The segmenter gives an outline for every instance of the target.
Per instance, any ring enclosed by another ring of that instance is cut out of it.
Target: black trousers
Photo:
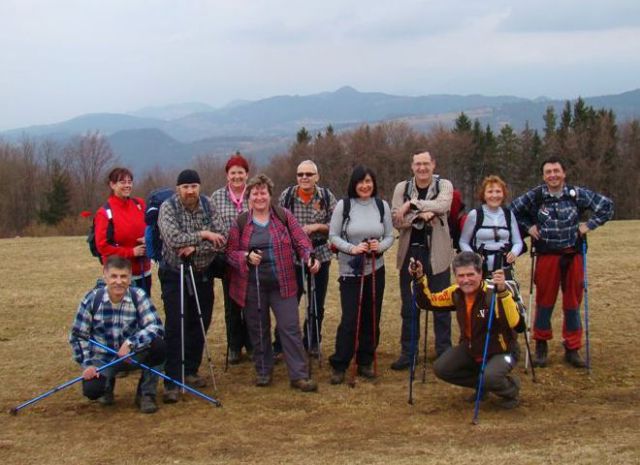
[[[244,346],[247,351],[252,351],[253,347],[250,339],[248,330],[243,313],[244,310],[229,296],[229,275],[227,274],[222,280],[223,291],[224,295],[225,321],[226,327],[227,343],[230,349],[240,352]]]
[[[378,345],[380,334],[380,319],[385,286],[385,267],[383,266],[375,272],[375,309],[373,305],[373,296],[372,275],[366,275],[364,279],[358,341],[358,349],[356,354],[356,361],[358,365],[370,365],[373,361],[375,351]],[[343,371],[347,369],[354,354],[356,335],[358,323],[358,315],[361,281],[361,277],[347,277],[341,276],[339,280],[342,312],[341,320],[337,332],[335,346],[335,352],[329,359],[331,366],[336,370]]]
[[[401,313],[402,320],[401,337],[401,353],[408,356],[411,352],[412,342],[411,338],[412,334],[411,328],[413,319],[411,277],[408,272],[409,260],[412,257],[421,262],[427,275],[430,291],[435,292],[441,291],[451,285],[449,269],[437,274],[432,274],[430,269],[428,251],[423,247],[410,247],[406,255],[403,265],[399,272],[399,278],[402,304]],[[435,349],[438,356],[451,347],[451,312],[432,312],[435,341]],[[418,312],[416,317],[418,331],[415,332],[416,340],[416,345],[420,338],[420,320],[422,312]]]
[[[181,376],[181,312],[180,289],[180,273],[172,270],[160,268],[159,275],[165,311],[165,339],[167,346],[167,358],[165,366],[165,373],[170,377],[180,380]],[[193,288],[188,269],[185,265],[184,276],[184,341],[185,363],[185,375],[196,375],[201,362],[204,345],[204,336],[202,331]],[[205,332],[207,331],[211,323],[214,301],[213,278],[207,273],[198,273],[194,271],[197,296],[199,300]],[[165,386],[173,389],[175,385],[165,380]]]

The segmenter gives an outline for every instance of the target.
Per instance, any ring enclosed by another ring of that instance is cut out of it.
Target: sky
[[[361,91],[408,95],[451,94],[513,95],[523,97],[570,98],[612,94],[640,88],[640,0],[396,0],[391,2],[343,0],[302,1],[280,0],[0,0],[0,130],[61,121],[86,113],[105,112],[125,113],[144,107],[196,101],[219,107],[237,99],[254,100],[279,95],[305,95],[335,90],[347,84]]]

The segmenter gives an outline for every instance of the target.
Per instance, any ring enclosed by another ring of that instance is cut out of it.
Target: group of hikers
[[[142,413],[155,413],[159,374],[164,378],[163,403],[177,403],[181,387],[202,388],[209,382],[199,371],[206,350],[211,380],[215,384],[206,335],[211,322],[214,302],[214,277],[222,280],[227,342],[226,363],[235,364],[250,356],[256,368],[255,386],[271,385],[274,365],[284,358],[291,387],[307,393],[319,389],[309,370],[312,359],[322,357],[323,323],[332,255],[337,254],[341,314],[330,362],[332,385],[377,377],[377,350],[385,287],[385,252],[394,244],[394,229],[399,232],[396,262],[399,273],[402,323],[398,358],[390,365],[393,370],[415,370],[421,311],[432,312],[436,357],[434,374],[447,382],[479,390],[473,396],[497,395],[505,409],[519,404],[520,381],[512,371],[519,357],[517,334],[526,324],[513,274],[515,259],[525,250],[521,230],[530,236],[535,257],[536,309],[532,335],[536,343],[532,364],[540,368],[548,365],[548,342],[552,337],[551,316],[560,285],[563,292],[565,362],[581,369],[582,324],[579,310],[583,291],[584,236],[613,217],[612,201],[588,189],[567,185],[563,162],[554,156],[541,163],[542,184],[519,196],[507,207],[507,184],[497,176],[485,177],[477,193],[481,206],[468,212],[459,239],[460,253],[455,253],[449,218],[455,193],[451,182],[435,174],[436,160],[429,150],[411,154],[411,178],[397,183],[390,205],[379,197],[375,172],[363,165],[353,168],[345,197],[339,200],[319,182],[318,166],[310,159],[297,165],[297,183],[285,189],[274,203],[274,184],[264,173],[249,178],[249,163],[239,152],[231,156],[225,165],[227,183],[208,197],[202,194],[199,173],[188,168],[178,175],[175,191],[157,207],[155,226],[144,223],[153,206],[132,195],[133,175],[127,168],[113,168],[107,179],[112,194],[95,215],[95,243],[103,264],[103,282],[85,295],[78,308],[70,335],[75,360],[82,366],[83,395],[104,405],[114,404],[114,389],[119,373],[144,364],[135,399]],[[151,299],[150,228],[156,228],[162,245],[158,272],[164,309],[163,323]],[[451,346],[451,312],[455,312],[460,331],[459,345]],[[298,306],[303,297],[306,313],[301,329]],[[272,339],[271,311],[277,326]],[[585,223],[580,220],[584,211],[592,212]]]

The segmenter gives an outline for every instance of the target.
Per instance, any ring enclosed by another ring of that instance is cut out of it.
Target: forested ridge
[[[276,182],[276,193],[295,182],[296,165],[302,160],[313,159],[320,169],[320,184],[328,187],[338,196],[344,196],[351,169],[355,164],[367,164],[377,173],[380,195],[389,201],[395,184],[411,175],[410,167],[411,153],[428,149],[437,161],[437,173],[451,180],[462,193],[465,203],[470,207],[476,205],[475,191],[482,178],[490,174],[497,174],[507,181],[512,194],[516,195],[541,182],[540,162],[549,155],[559,155],[567,164],[567,183],[585,186],[609,196],[615,201],[615,219],[640,219],[640,122],[636,119],[618,123],[612,110],[593,108],[579,98],[575,103],[567,102],[559,115],[550,106],[543,116],[545,125],[541,133],[528,127],[518,133],[509,124],[498,128],[483,125],[461,113],[452,128],[439,127],[426,132],[420,132],[403,123],[396,122],[362,126],[354,130],[338,133],[330,126],[316,134],[301,128],[288,151],[272,159],[268,165],[251,167],[251,175],[263,170]],[[81,216],[81,212],[94,212],[109,195],[105,183],[106,174],[118,161],[106,138],[98,132],[89,132],[62,144],[50,140],[38,141],[26,138],[18,143],[0,142],[0,237],[24,235],[79,234],[85,232],[90,220]],[[203,193],[208,194],[225,183],[224,163],[229,154],[202,154],[191,164],[201,175]],[[135,173],[134,194],[144,198],[154,187],[175,185],[176,169],[157,167],[145,173]]]

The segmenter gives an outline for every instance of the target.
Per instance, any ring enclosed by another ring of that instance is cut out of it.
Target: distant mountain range
[[[108,136],[113,149],[123,163],[139,171],[158,165],[186,166],[194,156],[201,154],[213,154],[224,157],[238,149],[258,160],[266,160],[275,154],[284,152],[295,139],[296,132],[303,126],[313,133],[323,129],[330,124],[337,130],[349,129],[362,124],[393,120],[401,120],[420,130],[425,130],[437,124],[450,125],[462,111],[497,129],[507,123],[520,130],[528,123],[530,127],[540,129],[543,125],[543,116],[547,107],[553,106],[559,114],[565,104],[565,100],[528,99],[511,96],[453,95],[434,95],[411,97],[372,92],[360,92],[350,87],[342,87],[336,91],[304,96],[277,96],[255,101],[235,101],[224,107],[217,109],[199,102],[142,108],[129,114],[86,114],[60,123],[20,128],[0,133],[0,137],[9,140],[16,140],[24,135],[32,137],[64,140],[75,135],[97,130]],[[613,109],[619,121],[640,117],[640,89],[619,94],[584,98],[586,103],[595,107]]]

